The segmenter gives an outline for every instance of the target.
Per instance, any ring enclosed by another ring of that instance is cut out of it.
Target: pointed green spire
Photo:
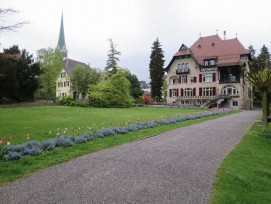
[[[59,49],[63,52],[65,58],[66,56],[67,58],[67,52],[68,52],[66,47],[65,38],[64,30],[63,15],[63,11],[62,13],[61,22],[59,35],[57,47]]]

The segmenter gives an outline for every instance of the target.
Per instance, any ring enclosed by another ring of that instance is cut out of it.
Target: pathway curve
[[[24,204],[73,203],[147,203],[193,203],[198,204],[203,203],[207,203],[210,196],[211,188],[215,173],[226,154],[230,152],[249,128],[259,115],[259,111],[254,110],[252,111],[246,111],[193,125],[177,129],[149,138],[125,144],[102,151],[90,154],[77,158],[65,163],[48,168],[42,171],[35,173],[28,177],[0,186],[0,203]]]

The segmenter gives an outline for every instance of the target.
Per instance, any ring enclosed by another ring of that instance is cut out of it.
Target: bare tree
[[[19,12],[19,11],[9,8],[6,9],[0,8],[0,33],[6,31],[11,31],[15,32],[24,25],[29,23],[28,21],[24,21],[16,23],[9,25],[5,24],[6,20],[3,18],[6,17],[8,15],[12,15]],[[18,60],[20,59],[20,55],[16,54],[8,54],[0,53],[0,59],[11,59]]]
[[[16,32],[18,28],[20,28],[26,24],[30,23],[28,21],[24,21],[9,25],[6,25],[5,22],[6,22],[3,18],[8,15],[12,15],[19,12],[19,11],[9,8],[6,9],[0,8],[0,32],[9,31],[11,31]]]

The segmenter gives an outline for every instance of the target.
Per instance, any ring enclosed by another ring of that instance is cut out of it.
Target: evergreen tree
[[[110,50],[108,51],[108,55],[107,55],[108,57],[107,64],[105,68],[107,70],[111,72],[112,73],[116,73],[118,68],[118,64],[117,63],[119,60],[118,55],[121,55],[121,52],[117,51],[116,48],[117,44],[114,44],[112,39],[109,39],[110,45]]]
[[[10,56],[18,56],[18,58],[6,57],[8,58],[0,58],[0,103],[32,101],[34,100],[34,94],[37,89],[39,85],[38,80],[40,73],[40,66],[38,63],[34,63],[33,55],[29,55],[29,53],[24,49],[21,51],[18,46],[14,45],[8,49],[4,49],[3,55]]]
[[[141,96],[143,95],[143,91],[141,90],[140,83],[136,75],[132,74],[129,72],[126,77],[130,82],[131,86],[130,87],[130,93],[132,97],[136,100],[138,100],[140,96]]]
[[[154,42],[152,48],[149,67],[150,75],[151,83],[150,81],[151,87],[151,94],[152,98],[155,98],[160,100],[162,98],[162,94],[161,90],[163,85],[164,67],[163,69],[165,60],[163,59],[164,57],[164,53],[161,47],[161,45],[158,39],[158,37]]]
[[[256,51],[251,44],[248,48],[249,51],[251,55],[252,60],[253,59],[255,59],[255,55]]]

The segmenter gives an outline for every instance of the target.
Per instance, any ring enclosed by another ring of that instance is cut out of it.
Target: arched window
[[[181,70],[182,66],[181,64],[178,64],[178,70]]]
[[[223,87],[221,91],[221,94],[224,95],[237,96],[238,94],[238,90],[235,86],[229,85],[224,87]]]
[[[189,69],[189,63],[186,63],[186,67],[184,68]]]
[[[170,79],[170,84],[178,84],[178,77],[176,76],[171,76]]]

